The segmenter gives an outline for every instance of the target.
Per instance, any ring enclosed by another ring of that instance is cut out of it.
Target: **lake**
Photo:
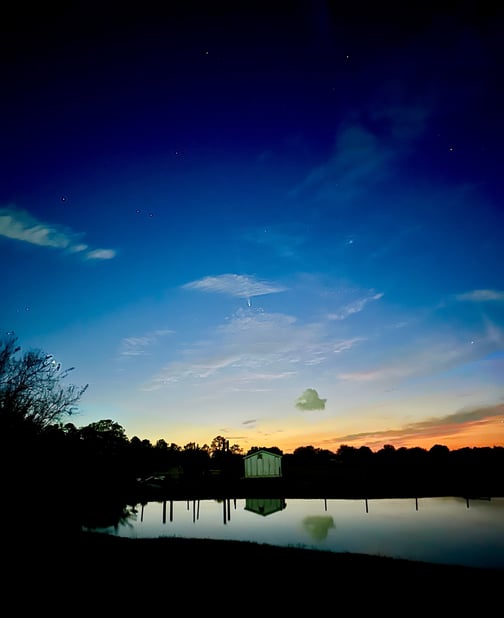
[[[151,502],[131,507],[129,515],[116,526],[98,530],[105,533],[132,538],[154,538],[165,536],[247,541],[283,546],[291,546],[338,552],[360,553],[446,564],[454,564],[481,567],[504,568],[504,498],[470,499],[455,497],[404,499],[299,499],[267,498],[210,500],[171,500]]]

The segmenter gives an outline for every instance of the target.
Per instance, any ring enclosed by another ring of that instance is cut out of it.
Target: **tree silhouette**
[[[221,453],[229,452],[229,441],[224,437],[219,435],[214,438],[211,443],[210,448],[210,452],[213,457]]]
[[[29,527],[35,516],[39,528],[49,535],[58,531],[78,529],[78,513],[80,508],[81,472],[87,468],[80,460],[80,444],[81,432],[68,422],[65,426],[62,421],[76,411],[78,403],[87,386],[66,385],[64,381],[73,368],[63,370],[60,363],[52,356],[36,349],[22,351],[13,333],[0,334],[0,464],[5,472],[2,489],[4,500],[12,506],[9,515],[12,519],[12,526],[26,536],[31,534]],[[54,512],[58,514],[58,518],[53,517]]]
[[[21,347],[17,345],[17,336],[8,333],[0,343],[0,426],[5,434],[12,433],[24,428],[38,432],[62,421],[63,417],[72,415],[77,410],[77,404],[88,386],[78,387],[74,385],[63,385],[64,381],[73,368],[63,370],[60,363],[52,356],[35,349],[21,353]]]

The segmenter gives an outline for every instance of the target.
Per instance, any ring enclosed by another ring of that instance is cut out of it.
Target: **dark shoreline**
[[[495,575],[504,578],[504,569],[466,566],[419,561],[377,555],[337,552],[307,548],[300,546],[291,546],[287,547],[249,541],[221,540],[206,538],[191,538],[176,536],[162,536],[154,538],[132,538],[115,536],[111,534],[84,531],[75,537],[73,547],[90,554],[96,552],[104,552],[111,560],[120,559],[129,555],[133,555],[138,558],[147,558],[163,551],[167,552],[171,558],[183,558],[188,555],[201,557],[205,555],[218,554],[221,559],[248,561],[253,561],[269,559],[281,560],[284,567],[289,570],[295,570],[300,563],[307,564],[317,563],[355,569],[363,570],[380,568],[396,575],[419,573],[449,573],[456,574],[460,577],[483,577]]]
[[[358,616],[362,609],[385,610],[392,615],[398,615],[421,606],[433,613],[442,608],[447,610],[476,608],[494,601],[501,603],[504,570],[431,563],[363,554],[341,553],[297,547],[279,547],[255,542],[171,537],[133,539],[95,532],[83,532],[62,537],[40,535],[26,544],[16,543],[10,558],[4,554],[4,565],[9,564],[9,575],[17,582],[25,580],[27,572],[37,577],[38,603],[48,603],[51,608],[78,601],[85,607],[131,610],[131,608],[160,609],[182,604],[186,609],[211,610],[214,603],[233,603],[234,610],[242,612],[242,605],[264,609],[268,607],[299,612],[302,606],[307,610],[336,611],[349,604]],[[10,593],[8,585],[3,588]]]
[[[395,498],[414,499],[450,496],[475,500],[502,496],[502,481],[495,485],[488,483],[441,483],[437,485],[431,482],[417,485],[413,483],[399,484],[383,480],[379,483],[331,481],[314,476],[306,479],[294,478],[255,478],[226,479],[218,478],[193,480],[189,479],[166,479],[158,481],[139,483],[127,489],[130,504],[156,500],[232,499],[245,498],[324,499],[391,499]]]

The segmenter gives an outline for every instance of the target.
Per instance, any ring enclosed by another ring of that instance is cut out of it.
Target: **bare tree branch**
[[[21,348],[17,344],[17,337],[9,333],[0,344],[0,419],[4,427],[15,425],[25,422],[33,425],[39,430],[59,422],[66,416],[72,415],[77,409],[77,405],[87,386],[66,385],[62,383],[74,368],[63,370],[60,363],[55,360],[52,355],[48,355],[39,350],[30,350],[20,355]]]

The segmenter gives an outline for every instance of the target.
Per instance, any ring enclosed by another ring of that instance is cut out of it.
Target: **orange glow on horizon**
[[[384,445],[390,445],[397,449],[402,448],[421,448],[429,450],[436,445],[445,445],[451,450],[465,448],[504,447],[504,403],[477,410],[482,413],[467,420],[463,419],[464,412],[446,416],[441,419],[431,419],[396,428],[376,431],[358,431],[353,434],[339,435],[334,431],[327,430],[307,432],[290,430],[286,431],[256,432],[252,431],[246,434],[224,433],[211,427],[204,428],[204,434],[194,435],[184,427],[178,427],[169,440],[162,436],[168,444],[175,444],[183,449],[186,444],[193,443],[200,448],[211,443],[219,434],[229,440],[230,445],[237,445],[245,454],[253,447],[276,447],[286,454],[292,454],[297,448],[310,446],[336,453],[341,446],[368,447],[374,452],[382,449]],[[141,438],[150,440],[151,444],[155,445],[160,436],[137,435]]]
[[[319,434],[305,437],[303,442],[296,438],[291,438],[287,440],[278,440],[266,446],[277,446],[286,454],[291,453],[297,448],[303,446],[311,446],[336,452],[340,446],[344,445],[359,448],[364,446],[369,448],[374,452],[380,450],[385,445],[391,445],[397,448],[413,448],[418,447],[428,450],[435,445],[443,445],[454,451],[463,448],[504,447],[504,420],[500,417],[490,417],[490,418],[457,425],[440,425],[424,433],[409,433],[402,435],[398,432],[380,432],[376,434],[369,433],[352,439],[332,440],[326,436]]]

